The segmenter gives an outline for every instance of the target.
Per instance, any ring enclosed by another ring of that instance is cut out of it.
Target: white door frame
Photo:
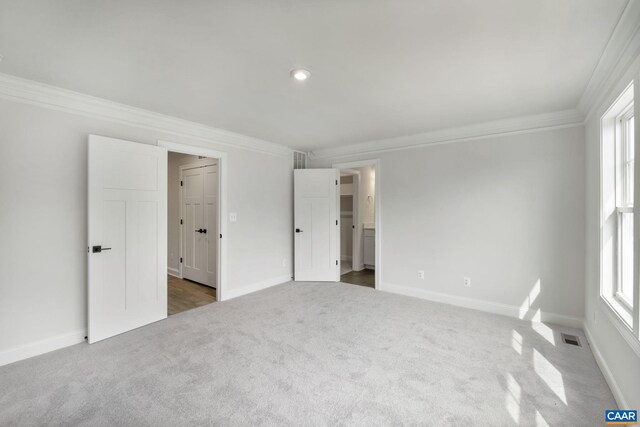
[[[358,226],[356,225],[360,223],[359,200],[359,192],[361,176],[359,171],[355,169],[340,169],[340,174],[344,173],[349,176],[353,176],[352,191],[352,221],[354,225],[352,228],[352,271],[361,271],[356,269],[355,261],[359,259],[360,251],[360,247],[359,243],[360,239],[360,231]]]
[[[218,163],[219,178],[218,182],[219,198],[218,232],[223,237],[218,239],[217,252],[218,261],[217,280],[216,297],[217,301],[224,301],[227,288],[227,242],[228,238],[227,229],[227,177],[228,153],[207,148],[185,144],[171,142],[162,140],[158,140],[157,145],[165,148],[169,151],[217,159]],[[180,272],[182,275],[182,267],[180,264]]]
[[[382,264],[381,259],[382,247],[381,243],[382,237],[382,227],[381,194],[381,163],[380,159],[369,159],[365,160],[339,163],[334,163],[331,168],[340,169],[347,169],[374,166],[375,172],[375,190],[374,194],[375,202],[375,280],[375,290],[382,290],[382,283],[381,279],[382,275]]]
[[[179,165],[179,180],[183,181],[183,173],[185,170],[217,164],[217,158],[208,158],[203,159],[183,165]],[[184,194],[183,192],[184,188],[183,186],[179,186],[179,218],[182,219],[184,218],[183,212],[184,202],[183,198]],[[184,257],[183,236],[184,228],[181,224],[179,235],[180,242],[179,243],[179,258]],[[183,263],[179,263],[179,277],[183,279]],[[220,245],[218,243],[218,250]]]

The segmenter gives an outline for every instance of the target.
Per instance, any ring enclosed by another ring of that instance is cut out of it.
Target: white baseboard
[[[589,329],[586,320],[583,324],[583,327],[586,337],[595,359],[608,385],[611,390],[615,400],[618,405],[618,408],[623,409],[630,408],[627,403],[627,401],[624,397],[608,365],[602,355],[597,345],[593,339],[593,337]]]
[[[519,307],[505,304],[482,300],[446,294],[388,283],[383,283],[380,289],[384,291],[423,299],[477,310],[506,316],[516,318],[521,318]],[[560,314],[545,312],[540,312],[539,317],[531,321],[546,322],[579,329],[583,328],[583,320],[584,319]]]
[[[180,275],[180,271],[177,269],[167,267],[167,273],[172,276],[179,278],[183,278]]]
[[[342,257],[341,255],[341,261],[350,261],[352,260],[352,256],[347,255],[343,255]]]
[[[277,277],[271,279],[247,285],[241,287],[236,289],[228,290],[223,294],[223,300],[227,300],[251,293],[271,287],[277,285],[288,282],[292,280],[291,274]]]
[[[33,343],[22,346],[0,351],[0,366],[5,365],[49,352],[85,341],[86,331],[82,330],[60,335]],[[282,276],[244,286],[240,288],[227,291],[224,300],[234,298],[287,282],[292,281],[291,274]]]
[[[361,271],[365,269],[365,268],[364,264],[358,264],[360,265],[352,266],[352,270],[355,271]]]
[[[86,330],[80,330],[49,338],[29,344],[0,351],[0,366],[5,365],[32,357],[46,353],[72,345],[80,343],[85,341]]]

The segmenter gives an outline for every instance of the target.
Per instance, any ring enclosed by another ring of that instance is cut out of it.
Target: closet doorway
[[[376,288],[376,222],[375,165],[368,166],[345,168],[340,168],[340,218],[341,282],[368,287]]]
[[[340,170],[340,250],[341,258],[340,262],[341,268],[340,275],[344,275],[354,270],[354,262],[360,258],[358,256],[359,248],[357,244],[356,227],[358,215],[358,197],[359,171],[351,169]],[[357,261],[355,267],[358,268]]]

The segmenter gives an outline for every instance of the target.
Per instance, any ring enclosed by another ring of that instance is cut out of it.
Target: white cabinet
[[[375,229],[371,228],[364,228],[364,261],[365,267],[375,268]]]

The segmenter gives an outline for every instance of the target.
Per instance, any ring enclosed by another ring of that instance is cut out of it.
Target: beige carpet
[[[602,424],[604,410],[616,405],[584,339],[582,349],[560,343],[559,331],[566,329],[536,325],[508,318],[385,293],[358,286],[320,283],[288,283],[240,298],[178,314],[169,319],[93,345],[81,344],[0,368],[0,425],[174,426],[185,425],[423,425],[490,426],[523,425],[593,426]]]

